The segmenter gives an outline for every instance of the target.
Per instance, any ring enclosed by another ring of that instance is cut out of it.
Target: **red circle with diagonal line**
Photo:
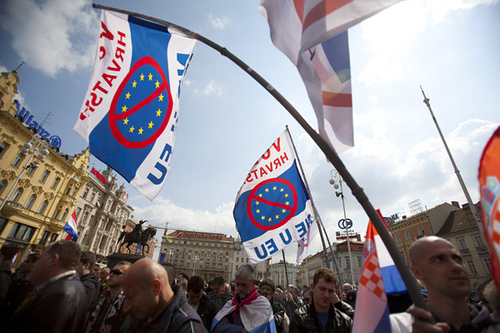
[[[297,193],[292,183],[285,179],[281,178],[274,178],[263,181],[254,187],[250,193],[247,200],[247,213],[252,223],[259,229],[267,231],[276,229],[280,227],[289,221],[295,214],[297,210],[298,206]],[[267,205],[277,207],[288,210],[288,215],[280,222],[276,224],[271,226],[263,225],[257,221],[257,220],[253,215],[252,210],[251,203],[253,199],[258,199],[258,201]],[[277,202],[270,201],[257,196],[255,193],[262,187],[267,184],[273,182],[283,183],[291,190],[294,200],[293,206],[288,206],[281,203]]]
[[[156,141],[157,138],[162,134],[168,123],[172,112],[173,104],[172,97],[169,84],[163,71],[158,63],[151,57],[143,57],[134,64],[125,78],[121,83],[113,98],[110,108],[109,115],[109,121],[110,129],[113,135],[125,148],[138,149],[145,147]],[[166,90],[168,97],[168,104],[166,116],[163,121],[155,132],[144,140],[140,141],[132,141],[125,138],[118,128],[116,123],[126,118],[139,111],[160,95],[160,94]],[[135,72],[145,65],[149,65],[154,67],[160,75],[162,81],[159,86],[147,97],[140,102],[129,109],[125,112],[117,112],[116,107],[119,99],[128,82]]]

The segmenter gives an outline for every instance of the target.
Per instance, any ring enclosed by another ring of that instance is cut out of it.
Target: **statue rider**
[[[140,220],[139,223],[137,223],[132,232],[132,234],[134,234],[138,240],[141,238],[143,230],[142,225],[148,220]]]

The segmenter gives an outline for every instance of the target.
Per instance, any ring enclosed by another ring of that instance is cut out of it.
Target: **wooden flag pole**
[[[199,34],[172,23],[145,15],[111,7],[93,4],[93,8],[108,10],[144,19],[153,22],[178,30],[186,35],[203,43],[219,52],[245,71],[270,93],[296,120],[311,137],[342,177],[351,190],[353,195],[358,201],[375,227],[393,260],[402,278],[415,305],[416,306],[428,310],[427,305],[414,278],[406,264],[384,223],[369,200],[364,191],[359,185],[347,169],[337,153],[307,122],[300,114],[272,85],[245,63],[225,48]]]

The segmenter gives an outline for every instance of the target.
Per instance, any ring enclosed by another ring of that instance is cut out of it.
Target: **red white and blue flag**
[[[66,238],[66,240],[70,240],[76,242],[78,238],[76,212],[74,211],[67,222],[63,228],[63,232],[64,231],[68,234]]]
[[[282,134],[252,167],[238,193],[233,213],[238,231],[243,242],[243,246],[251,263],[256,263],[264,260],[294,242],[308,237],[311,225],[315,224],[313,211],[310,198],[304,182],[299,172],[289,132],[285,130]]]
[[[196,41],[173,29],[127,15],[102,11],[98,48],[92,75],[79,117],[74,127],[75,131],[88,141],[91,153],[118,172],[140,192],[151,200],[157,196],[164,184],[170,169],[176,129],[179,116],[179,98],[182,81],[192,56]]]
[[[379,235],[371,221],[368,224],[363,254],[363,264],[359,281],[357,294],[353,329],[352,333],[365,333],[378,332],[382,333],[391,331],[391,325],[389,317],[389,310],[387,300],[387,294],[396,293],[403,293],[407,291],[400,275],[396,268],[392,259]],[[381,211],[377,211],[379,215],[382,219]]]
[[[353,132],[352,101],[349,47],[347,29],[370,16],[401,0],[263,0],[259,8],[263,15],[267,18],[273,43],[296,65],[303,80],[317,118],[319,133],[330,146],[340,153],[354,146]]]

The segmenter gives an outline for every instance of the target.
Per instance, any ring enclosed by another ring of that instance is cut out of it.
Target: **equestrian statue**
[[[140,220],[131,232],[122,231],[118,240],[119,245],[118,252],[121,253],[121,248],[125,243],[129,253],[129,255],[132,251],[129,246],[135,243],[142,246],[141,254],[144,255],[146,246],[147,248],[147,252],[149,252],[149,246],[148,241],[156,235],[156,229],[152,227],[148,227],[144,232],[142,225],[148,220]],[[123,238],[123,242],[119,243],[121,242]]]

